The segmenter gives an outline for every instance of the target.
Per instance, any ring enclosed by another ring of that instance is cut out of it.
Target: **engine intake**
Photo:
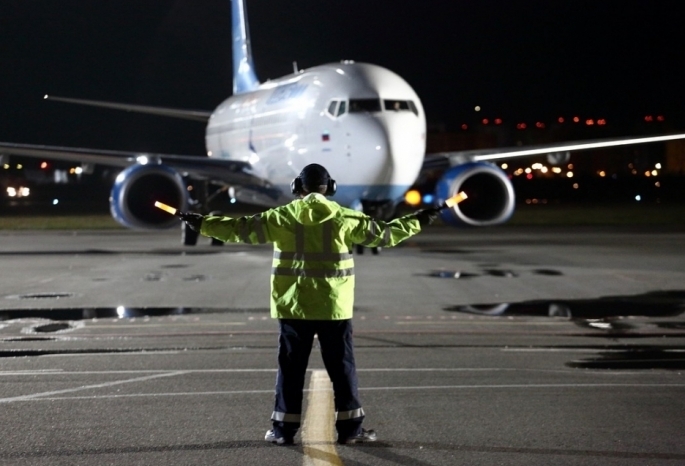
[[[136,164],[127,168],[118,175],[110,195],[110,208],[113,218],[122,225],[129,228],[148,230],[157,230],[178,227],[179,219],[154,207],[154,202],[158,201],[185,211],[188,204],[187,188],[180,174],[165,165],[144,165]]]
[[[468,196],[466,200],[449,209],[444,209],[441,213],[441,218],[445,223],[456,226],[468,225],[475,226],[487,226],[500,224],[506,222],[513,213],[515,205],[515,196],[513,187],[507,175],[495,165],[487,162],[470,162],[449,168],[436,185],[436,201],[440,205],[447,199],[461,191],[465,191]]]

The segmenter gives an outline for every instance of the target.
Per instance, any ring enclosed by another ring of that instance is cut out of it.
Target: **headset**
[[[291,193],[297,195],[301,195],[305,193],[303,182],[300,175],[292,180],[290,187],[291,187]],[[329,177],[326,187],[326,192],[323,194],[326,196],[332,196],[336,193],[337,189],[337,185],[336,181]]]
[[[321,177],[318,179],[327,178],[326,189],[324,196],[330,196],[334,195],[338,188],[338,186],[326,169],[317,163],[312,163],[303,168],[299,175],[290,183],[290,192],[296,195],[301,195],[306,194],[304,187],[304,180],[307,176],[307,172],[314,172],[309,176]],[[317,178],[312,179],[309,180],[312,181],[316,180]]]

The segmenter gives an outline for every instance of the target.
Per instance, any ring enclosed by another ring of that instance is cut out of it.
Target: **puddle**
[[[19,319],[48,319],[54,321],[75,321],[102,318],[162,317],[167,316],[195,314],[212,314],[223,313],[228,314],[241,313],[251,313],[268,314],[270,309],[266,308],[236,309],[218,308],[164,307],[129,307],[120,306],[107,308],[86,308],[27,310],[0,310],[0,321],[5,321]],[[70,326],[62,323],[41,325],[47,330],[34,329],[38,332],[55,332]],[[58,326],[67,326],[62,329]]]
[[[685,291],[676,290],[674,291],[660,291],[647,293],[640,295],[603,297],[596,299],[560,300],[539,300],[514,303],[500,303],[450,306],[442,309],[451,312],[457,312],[493,316],[512,316],[563,317],[568,319],[589,321],[594,320],[602,320],[633,316],[654,317],[669,317],[678,316],[685,312]],[[685,323],[672,322],[663,324],[673,328],[685,328]]]
[[[573,368],[592,369],[623,370],[648,369],[657,369],[680,370],[685,369],[685,351],[681,350],[677,350],[659,349],[656,348],[652,349],[639,349],[623,351],[600,352],[596,357],[570,361],[565,365]]]
[[[441,278],[470,278],[479,276],[479,274],[469,273],[456,270],[435,270],[428,272],[427,276]],[[497,277],[511,278],[518,277],[519,273],[509,269],[487,268],[483,268],[483,275],[487,275]],[[561,276],[564,274],[560,271],[549,269],[539,269],[532,272],[534,274],[550,276]],[[485,264],[483,267],[487,267]]]

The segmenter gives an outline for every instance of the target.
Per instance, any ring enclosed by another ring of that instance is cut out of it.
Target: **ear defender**
[[[336,193],[337,189],[337,184],[335,180],[329,178],[327,185],[327,189],[325,195],[328,196],[332,196]]]
[[[303,193],[303,186],[302,179],[298,176],[292,180],[290,187],[291,187],[291,192],[292,194],[299,195]]]

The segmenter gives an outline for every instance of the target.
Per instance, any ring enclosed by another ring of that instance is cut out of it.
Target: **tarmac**
[[[268,246],[226,245],[214,248],[206,238],[196,247],[182,247],[179,232],[85,231],[68,232],[0,231],[0,406],[4,428],[0,432],[0,464],[23,465],[189,465],[342,465],[666,465],[685,464],[685,229],[648,227],[505,227],[459,230],[436,226],[392,249],[355,256],[357,287],[354,327],[360,392],[366,414],[365,427],[378,431],[378,442],[345,447],[335,443],[331,392],[318,350],[313,350],[306,384],[304,424],[295,446],[281,447],[263,441],[273,407],[278,323],[268,315],[271,250]]]

